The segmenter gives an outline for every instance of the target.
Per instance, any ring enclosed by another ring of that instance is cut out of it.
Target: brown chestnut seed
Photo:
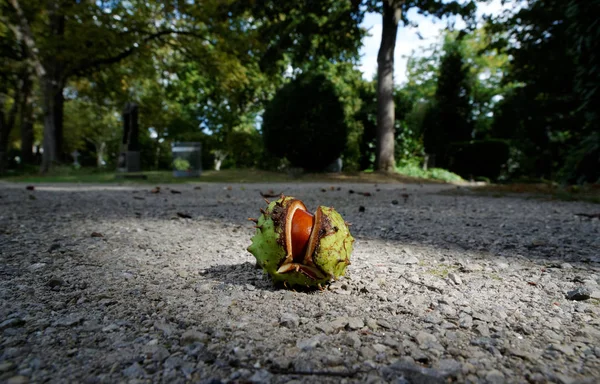
[[[292,242],[292,255],[295,262],[303,262],[304,257],[310,236],[313,230],[315,220],[313,215],[306,211],[299,208],[294,214],[292,221],[292,228],[291,232]]]

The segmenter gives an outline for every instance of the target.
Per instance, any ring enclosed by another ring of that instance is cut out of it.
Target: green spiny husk
[[[330,207],[321,206],[316,210],[321,212],[322,220],[314,226],[321,225],[317,228],[312,231],[318,231],[317,235],[316,246],[312,255],[313,265],[306,265],[302,263],[302,266],[283,273],[278,271],[285,261],[287,255],[285,233],[286,216],[290,206],[296,199],[290,196],[283,196],[276,201],[270,202],[257,221],[257,230],[248,249],[255,257],[257,262],[270,277],[275,284],[282,284],[287,287],[304,287],[313,288],[321,286],[344,275],[346,268],[350,263],[350,255],[352,251],[354,239],[350,234],[348,226],[339,213]]]

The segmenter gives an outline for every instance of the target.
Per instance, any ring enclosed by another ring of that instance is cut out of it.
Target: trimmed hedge
[[[480,140],[468,142],[459,142],[450,144],[450,164],[449,169],[464,178],[468,178],[485,177],[493,180],[497,180],[509,159],[509,145],[506,141],[497,139],[492,139],[488,140]]]
[[[344,109],[335,90],[334,85],[323,75],[303,74],[284,86],[275,96],[267,106],[263,116],[263,136],[266,149],[278,157],[285,157],[294,166],[314,171],[322,170],[340,156],[345,146],[348,133],[348,127],[345,120]]]

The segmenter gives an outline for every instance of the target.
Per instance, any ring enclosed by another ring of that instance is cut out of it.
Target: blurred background
[[[350,174],[379,171],[425,178],[495,182],[548,181],[563,184],[587,184],[600,182],[599,76],[600,0],[458,1],[424,0],[306,0],[302,1],[254,0],[0,0],[0,175],[10,177],[27,174],[153,172],[202,178],[202,172],[226,170],[260,170],[290,174],[309,172],[342,172]]]

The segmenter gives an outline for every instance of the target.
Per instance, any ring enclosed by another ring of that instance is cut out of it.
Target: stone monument
[[[123,117],[123,137],[117,168],[118,172],[141,172],[139,141],[138,138],[139,134],[138,117],[138,105],[134,103],[127,103],[125,106],[122,117]]]

